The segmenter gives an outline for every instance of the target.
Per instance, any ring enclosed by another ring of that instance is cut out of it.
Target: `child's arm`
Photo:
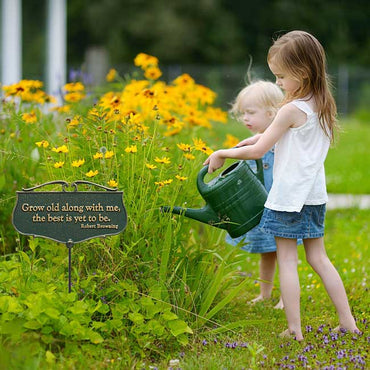
[[[209,165],[208,172],[211,173],[223,166],[225,161],[227,158],[236,159],[255,159],[262,158],[265,153],[274,146],[274,145],[288,129],[296,123],[297,119],[297,113],[301,112],[292,104],[287,104],[280,109],[272,123],[258,139],[254,144],[230,149],[221,149],[211,154],[203,164],[205,165]]]
[[[256,143],[258,141],[262,134],[257,134],[253,136],[245,139],[240,142],[236,145],[236,147],[240,147],[248,145],[252,145]]]

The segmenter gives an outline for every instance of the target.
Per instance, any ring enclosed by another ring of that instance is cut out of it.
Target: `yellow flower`
[[[100,152],[98,152],[92,156],[94,157],[92,158],[97,159],[102,159],[103,158],[103,154]]]
[[[118,186],[118,184],[115,180],[111,179],[108,183],[107,182],[108,186],[113,188]]]
[[[212,154],[213,152],[213,150],[208,147],[203,140],[195,138],[193,140],[195,147],[195,149],[204,153],[208,155]]]
[[[64,163],[65,162],[61,161],[59,162],[55,162],[54,165],[55,168],[59,168],[63,167]]]
[[[181,150],[185,152],[190,152],[191,150],[191,146],[189,144],[179,143],[181,144],[177,144],[177,147]]]
[[[140,53],[135,57],[134,62],[135,66],[138,66],[142,68],[142,69],[146,69],[150,66],[157,66],[158,64],[158,58],[155,57],[144,53]]]
[[[157,80],[162,74],[162,73],[159,68],[155,67],[149,67],[149,68],[145,70],[144,76],[148,79],[153,80]]]
[[[114,152],[112,151],[106,151],[104,155],[105,160],[106,159],[109,159],[113,157],[114,156]]]
[[[49,146],[49,142],[45,140],[44,140],[34,143],[39,147],[47,148]]]
[[[62,146],[54,148],[52,148],[52,151],[59,153],[68,153],[68,149],[66,145],[62,145]]]
[[[184,181],[188,179],[188,177],[186,177],[177,175],[175,176],[178,180],[183,181]]]
[[[81,116],[76,115],[71,119],[73,120],[68,119],[67,121],[68,123],[68,127],[74,127],[80,124],[82,120]]]
[[[171,184],[173,180],[171,179],[167,179],[169,180],[158,181],[160,182],[155,182],[155,185],[159,186],[158,187],[157,191],[159,191],[166,185],[167,185]]]
[[[150,164],[145,164],[148,169],[152,170],[157,168],[157,166]]]
[[[162,158],[157,157],[153,160],[158,163],[167,164],[171,163],[170,158],[166,157],[162,157]]]
[[[85,160],[84,159],[81,159],[73,161],[71,165],[73,166],[71,167],[78,167],[82,166],[85,162]]]
[[[64,106],[54,107],[50,108],[50,111],[56,111],[60,113],[66,113],[70,111],[71,107],[70,105],[62,105]]]
[[[29,112],[31,113],[24,113],[22,114],[22,118],[25,123],[33,123],[37,122],[37,117],[34,111]]]
[[[84,98],[85,98],[86,95],[84,93],[77,91],[76,92],[72,92],[68,93],[64,96],[64,100],[68,102],[78,102]]]
[[[194,160],[195,158],[195,156],[189,153],[184,153],[184,157],[189,160]]]
[[[71,82],[73,83],[68,83],[64,85],[63,89],[68,92],[71,92],[84,91],[84,85],[80,82]]]
[[[183,74],[179,76],[172,82],[176,85],[180,86],[184,86],[193,85],[195,81],[194,80],[189,74]]]
[[[93,171],[91,170],[85,174],[86,176],[91,178],[92,177],[96,176],[99,172],[98,170]]]
[[[238,138],[235,137],[235,136],[228,134],[226,135],[226,139],[223,144],[224,147],[231,148],[235,147],[239,142]]]
[[[131,145],[133,146],[129,146],[125,148],[125,152],[128,153],[136,153],[137,151],[137,146],[135,145]]]
[[[110,82],[114,81],[117,75],[117,71],[113,68],[111,68],[106,76],[106,81],[109,82]]]

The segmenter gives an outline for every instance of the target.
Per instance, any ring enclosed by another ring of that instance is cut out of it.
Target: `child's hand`
[[[208,169],[208,173],[212,173],[216,170],[224,165],[225,159],[222,155],[222,149],[211,154],[203,164],[204,165],[209,165]]]

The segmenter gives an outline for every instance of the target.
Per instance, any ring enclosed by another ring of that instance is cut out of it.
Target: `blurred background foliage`
[[[68,69],[85,70],[87,54],[92,47],[106,52],[108,64],[123,73],[128,72],[134,57],[141,51],[158,57],[167,81],[182,72],[191,73],[198,82],[209,86],[219,93],[220,105],[230,101],[247,80],[246,71],[252,58],[253,62],[252,71],[255,76],[272,79],[265,61],[270,42],[281,33],[294,29],[303,29],[314,34],[322,43],[327,53],[331,75],[338,90],[339,110],[345,114],[363,106],[363,101],[369,101],[370,66],[370,28],[368,24],[370,17],[370,8],[367,0],[300,0],[261,0],[257,1],[227,0],[178,0],[174,1],[160,0],[151,1],[141,0],[67,0]],[[23,66],[24,78],[44,80],[47,0],[23,0]]]

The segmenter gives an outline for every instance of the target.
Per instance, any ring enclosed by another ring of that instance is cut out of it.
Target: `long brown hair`
[[[293,78],[300,82],[300,87],[292,93],[285,96],[285,103],[299,98],[312,97],[315,99],[320,125],[327,136],[334,142],[334,134],[337,128],[337,110],[335,101],[331,92],[331,83],[326,71],[326,61],[325,52],[319,41],[312,35],[304,31],[291,31],[276,39],[268,51],[267,62],[272,62],[277,65],[286,73]]]

